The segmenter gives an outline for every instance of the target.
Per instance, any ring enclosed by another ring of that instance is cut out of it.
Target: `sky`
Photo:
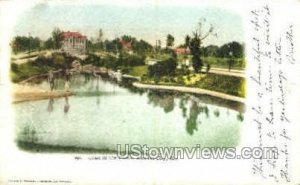
[[[127,34],[135,37],[138,39],[143,39],[154,45],[156,40],[161,40],[164,46],[167,34],[172,34],[175,38],[175,45],[183,44],[185,36],[192,33],[197,27],[199,20],[205,20],[203,30],[207,30],[210,24],[212,24],[216,35],[208,37],[203,43],[203,45],[221,45],[225,43],[233,41],[244,42],[244,32],[242,22],[242,17],[236,12],[210,6],[202,7],[196,6],[181,6],[177,5],[169,6],[161,6],[153,4],[141,4],[138,6],[129,6],[109,4],[84,4],[80,5],[64,4],[54,4],[41,3],[23,11],[18,17],[14,30],[14,36],[26,36],[30,35],[39,37],[44,40],[50,37],[52,30],[57,27],[64,31],[77,31],[91,38],[96,38],[100,27],[103,31],[105,39],[111,39]]]

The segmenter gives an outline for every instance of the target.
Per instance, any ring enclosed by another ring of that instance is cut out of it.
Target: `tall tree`
[[[161,40],[158,40],[158,48],[160,51],[161,47]]]
[[[99,43],[103,42],[103,36],[104,34],[102,29],[99,29],[98,37],[98,41]]]
[[[174,46],[174,42],[175,40],[174,36],[173,36],[170,34],[167,35],[166,47],[168,48]]]
[[[58,28],[54,28],[54,30],[52,32],[52,38],[54,46],[54,49],[59,49],[61,47],[63,39],[63,32]]]
[[[54,47],[54,43],[52,38],[51,37],[45,41],[44,46],[46,49],[53,49]]]
[[[185,46],[188,47],[189,47],[191,38],[190,37],[189,35],[186,35],[185,40]]]
[[[214,26],[210,25],[207,31],[203,31],[203,22],[205,22],[205,20],[198,22],[198,29],[197,29],[193,32],[193,36],[191,40],[190,39],[189,47],[193,56],[192,59],[193,67],[196,73],[201,72],[202,66],[203,66],[203,62],[201,59],[201,55],[200,50],[202,42],[211,34],[213,33],[213,27]]]
[[[96,42],[95,47],[98,49],[104,49],[105,47],[104,48],[103,36],[104,34],[102,29],[99,29],[97,40],[97,44]]]
[[[190,37],[189,35],[186,35],[185,40],[185,53],[187,49],[189,47],[191,38]]]

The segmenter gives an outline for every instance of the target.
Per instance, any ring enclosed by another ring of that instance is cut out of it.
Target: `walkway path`
[[[219,74],[222,75],[231,76],[245,78],[245,71],[243,70],[239,70],[231,69],[229,72],[228,69],[224,68],[218,68],[212,67],[209,71],[209,73]],[[205,70],[206,69],[202,70],[205,71]]]
[[[177,86],[159,85],[144,84],[136,82],[135,83],[134,81],[133,86],[140,88],[146,89],[163,90],[168,90],[182,92],[198,94],[201,94],[208,95],[236,102],[245,103],[245,98],[234,96],[223,93],[218,92],[204,89],[191,87]]]

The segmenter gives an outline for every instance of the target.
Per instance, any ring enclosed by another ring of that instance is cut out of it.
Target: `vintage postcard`
[[[300,1],[242,1],[150,0],[74,1],[64,0],[16,1],[0,1],[1,34],[0,69],[0,145],[0,184],[29,184],[237,184],[289,184],[296,185],[300,183],[299,137],[300,79],[299,57],[300,53]]]

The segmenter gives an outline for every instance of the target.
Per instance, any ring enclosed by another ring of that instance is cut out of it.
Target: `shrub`
[[[11,69],[13,72],[17,72],[18,70],[18,65],[15,63],[11,63]]]
[[[158,62],[155,64],[151,66],[150,65],[148,69],[149,73],[149,76],[151,77],[158,76],[156,77],[167,76],[173,76],[175,75],[175,71],[176,69],[177,63],[175,58],[169,58],[169,59],[162,61]]]

